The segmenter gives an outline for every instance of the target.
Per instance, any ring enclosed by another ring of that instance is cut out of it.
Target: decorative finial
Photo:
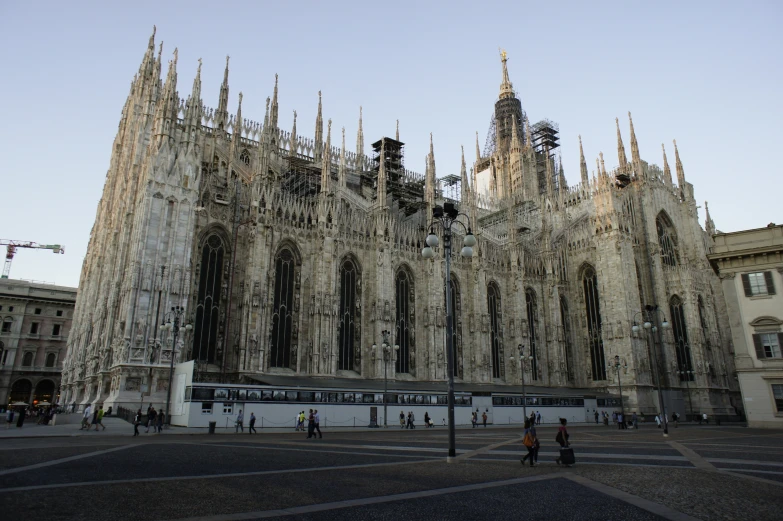
[[[500,51],[501,61],[505,63],[508,59],[506,50],[502,49],[499,48]]]
[[[318,92],[319,100],[320,103],[322,97],[322,93],[320,89]]]
[[[243,93],[240,91],[238,95],[239,105],[241,105],[243,98]]]
[[[332,121],[330,118],[328,121],[328,132],[332,131],[331,130]]]
[[[159,45],[158,57],[158,61],[160,61],[162,53],[163,47],[163,41],[161,41]]]
[[[199,58],[198,60],[198,64],[197,75],[199,75],[201,74],[202,62],[202,58]]]
[[[176,46],[173,53],[174,57],[174,61],[173,59],[175,66],[178,60],[178,49]]]
[[[226,57],[226,67],[230,66],[229,65],[230,56],[228,54]]]

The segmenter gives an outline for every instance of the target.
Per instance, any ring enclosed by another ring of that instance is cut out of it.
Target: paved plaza
[[[88,433],[65,421],[54,427],[27,427],[0,431],[0,494],[5,520],[192,520],[229,521],[278,518],[315,520],[470,519],[679,520],[780,519],[783,506],[783,432],[730,426],[681,425],[665,439],[655,425],[627,431],[587,424],[569,428],[578,463],[568,468],[556,466],[555,427],[539,427],[541,446],[539,467],[520,466],[519,458],[525,452],[518,427],[461,428],[457,432],[457,461],[446,462],[447,436],[446,428],[324,430],[324,439],[308,440],[305,433],[292,431],[213,435],[184,433],[178,429],[132,438],[133,427],[112,417],[105,431]]]

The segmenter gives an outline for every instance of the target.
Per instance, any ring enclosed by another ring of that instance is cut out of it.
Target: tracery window
[[[360,316],[361,288],[360,273],[357,265],[352,258],[348,258],[340,265],[340,302],[338,356],[338,369],[343,370],[351,370],[360,371],[360,359],[361,353],[360,349],[361,335],[360,325],[361,321]]]
[[[600,304],[597,277],[595,270],[589,266],[584,269],[582,277],[585,302],[585,306],[588,331],[588,339],[591,358],[592,378],[596,381],[606,380],[606,369],[604,347],[602,337],[602,321],[600,311]]]
[[[489,317],[491,350],[493,373],[493,378],[504,378],[503,352],[501,324],[502,326],[502,319],[501,296],[499,288],[495,282],[490,282],[488,286],[487,293]]]
[[[248,152],[247,149],[243,149],[240,155],[240,159],[244,164],[249,165],[250,163],[250,157]]]
[[[274,289],[274,296],[272,312],[272,336],[270,342],[270,354],[269,367],[296,369],[296,360],[292,353],[296,332],[294,308],[297,282],[297,259],[290,247],[285,246],[278,253],[275,258]]]
[[[210,363],[222,363],[223,335],[223,326],[220,315],[221,291],[227,291],[227,285],[223,288],[224,272],[224,264],[226,248],[221,238],[216,234],[210,234],[202,246],[201,259],[198,276],[198,289],[195,315],[195,325],[193,339],[193,359]]]
[[[537,298],[535,293],[530,287],[525,291],[526,307],[526,311],[528,326],[528,335],[530,347],[528,356],[533,356],[531,363],[532,380],[538,380],[538,374],[537,341],[537,323],[538,319],[537,310]]]
[[[678,371],[680,381],[686,380],[690,381],[694,380],[693,368],[691,360],[691,351],[688,339],[683,303],[681,299],[676,295],[670,298],[670,312],[672,319],[672,330],[674,337]]]
[[[666,266],[674,267],[678,265],[677,239],[673,226],[670,220],[664,213],[660,213],[656,219],[656,226],[659,243],[662,262]]]
[[[411,363],[415,355],[414,336],[415,317],[414,312],[414,289],[413,278],[407,269],[399,269],[395,278],[396,312],[395,339],[399,349],[396,364],[396,373],[409,373],[413,367]]]
[[[565,355],[566,373],[568,381],[573,381],[574,377],[573,366],[572,338],[571,325],[568,310],[568,305],[565,296],[561,295],[560,298],[560,311],[563,330],[563,338]]]
[[[461,377],[463,365],[462,360],[462,347],[461,342],[462,338],[461,305],[461,296],[458,282],[453,275],[450,281],[450,289],[452,320],[452,338],[453,354],[454,358],[453,373],[455,377]]]

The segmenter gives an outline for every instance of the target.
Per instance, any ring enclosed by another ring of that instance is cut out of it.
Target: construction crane
[[[6,258],[1,278],[8,280],[12,261],[16,252],[17,248],[23,248],[46,249],[51,251],[56,254],[64,254],[64,246],[57,244],[44,245],[29,241],[8,240],[0,239],[0,246],[5,245],[7,249]]]

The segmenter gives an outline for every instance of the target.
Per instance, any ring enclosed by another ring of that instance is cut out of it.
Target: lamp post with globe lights
[[[185,333],[191,331],[193,326],[190,324],[184,325],[180,325],[180,321],[185,311],[185,307],[175,306],[169,312],[164,315],[163,324],[160,329],[173,332],[172,341],[172,346],[170,358],[170,366],[167,395],[166,416],[166,425],[170,425],[171,419],[170,407],[171,395],[171,391],[173,383],[173,371],[174,361],[176,357],[177,340],[180,333]]]
[[[532,354],[526,357],[524,354],[524,345],[520,344],[519,343],[518,348],[520,363],[520,370],[522,387],[523,401],[523,420],[527,420],[526,407],[526,394],[525,379],[524,379],[526,367],[526,361],[529,360],[532,362],[533,358]],[[513,354],[510,358],[511,361],[514,361],[514,357]]]
[[[392,350],[394,353],[394,359],[395,361],[399,350],[399,345],[396,344],[392,347],[389,342],[390,331],[385,330],[381,332],[383,340],[381,345],[384,368],[384,393],[383,397],[384,411],[384,428],[388,428],[387,419],[387,402],[388,404],[387,396],[388,388],[387,369],[389,360],[392,358]],[[377,345],[373,342],[372,349],[374,353],[377,349]]]
[[[443,234],[443,243],[445,263],[445,274],[444,279],[446,307],[446,338],[448,381],[448,406],[449,440],[448,459],[456,457],[455,436],[454,389],[454,369],[455,365],[454,354],[453,321],[453,313],[451,299],[450,277],[452,242],[452,226],[457,225],[463,228],[465,234],[461,256],[468,258],[473,257],[473,247],[478,243],[469,226],[465,226],[458,218],[462,215],[467,221],[467,216],[460,213],[453,203],[446,202],[443,206],[437,206],[433,208],[433,220],[430,226],[430,232],[426,238],[426,245],[421,252],[424,259],[433,259],[435,255],[434,248],[439,245],[439,240],[435,232],[435,226],[441,226]]]
[[[668,329],[670,325],[662,311],[655,305],[647,305],[644,310],[638,312],[634,315],[632,329],[633,333],[637,334],[643,330],[648,346],[648,350],[651,354],[651,363],[653,370],[653,374],[658,395],[660,413],[663,417],[663,436],[668,438],[668,423],[659,374],[658,373],[658,367],[655,342],[656,342],[655,335],[660,333],[653,321],[660,320],[662,329]],[[641,316],[644,321],[641,326],[637,324],[636,320],[637,316]],[[653,347],[651,350],[648,342],[652,336]]]

